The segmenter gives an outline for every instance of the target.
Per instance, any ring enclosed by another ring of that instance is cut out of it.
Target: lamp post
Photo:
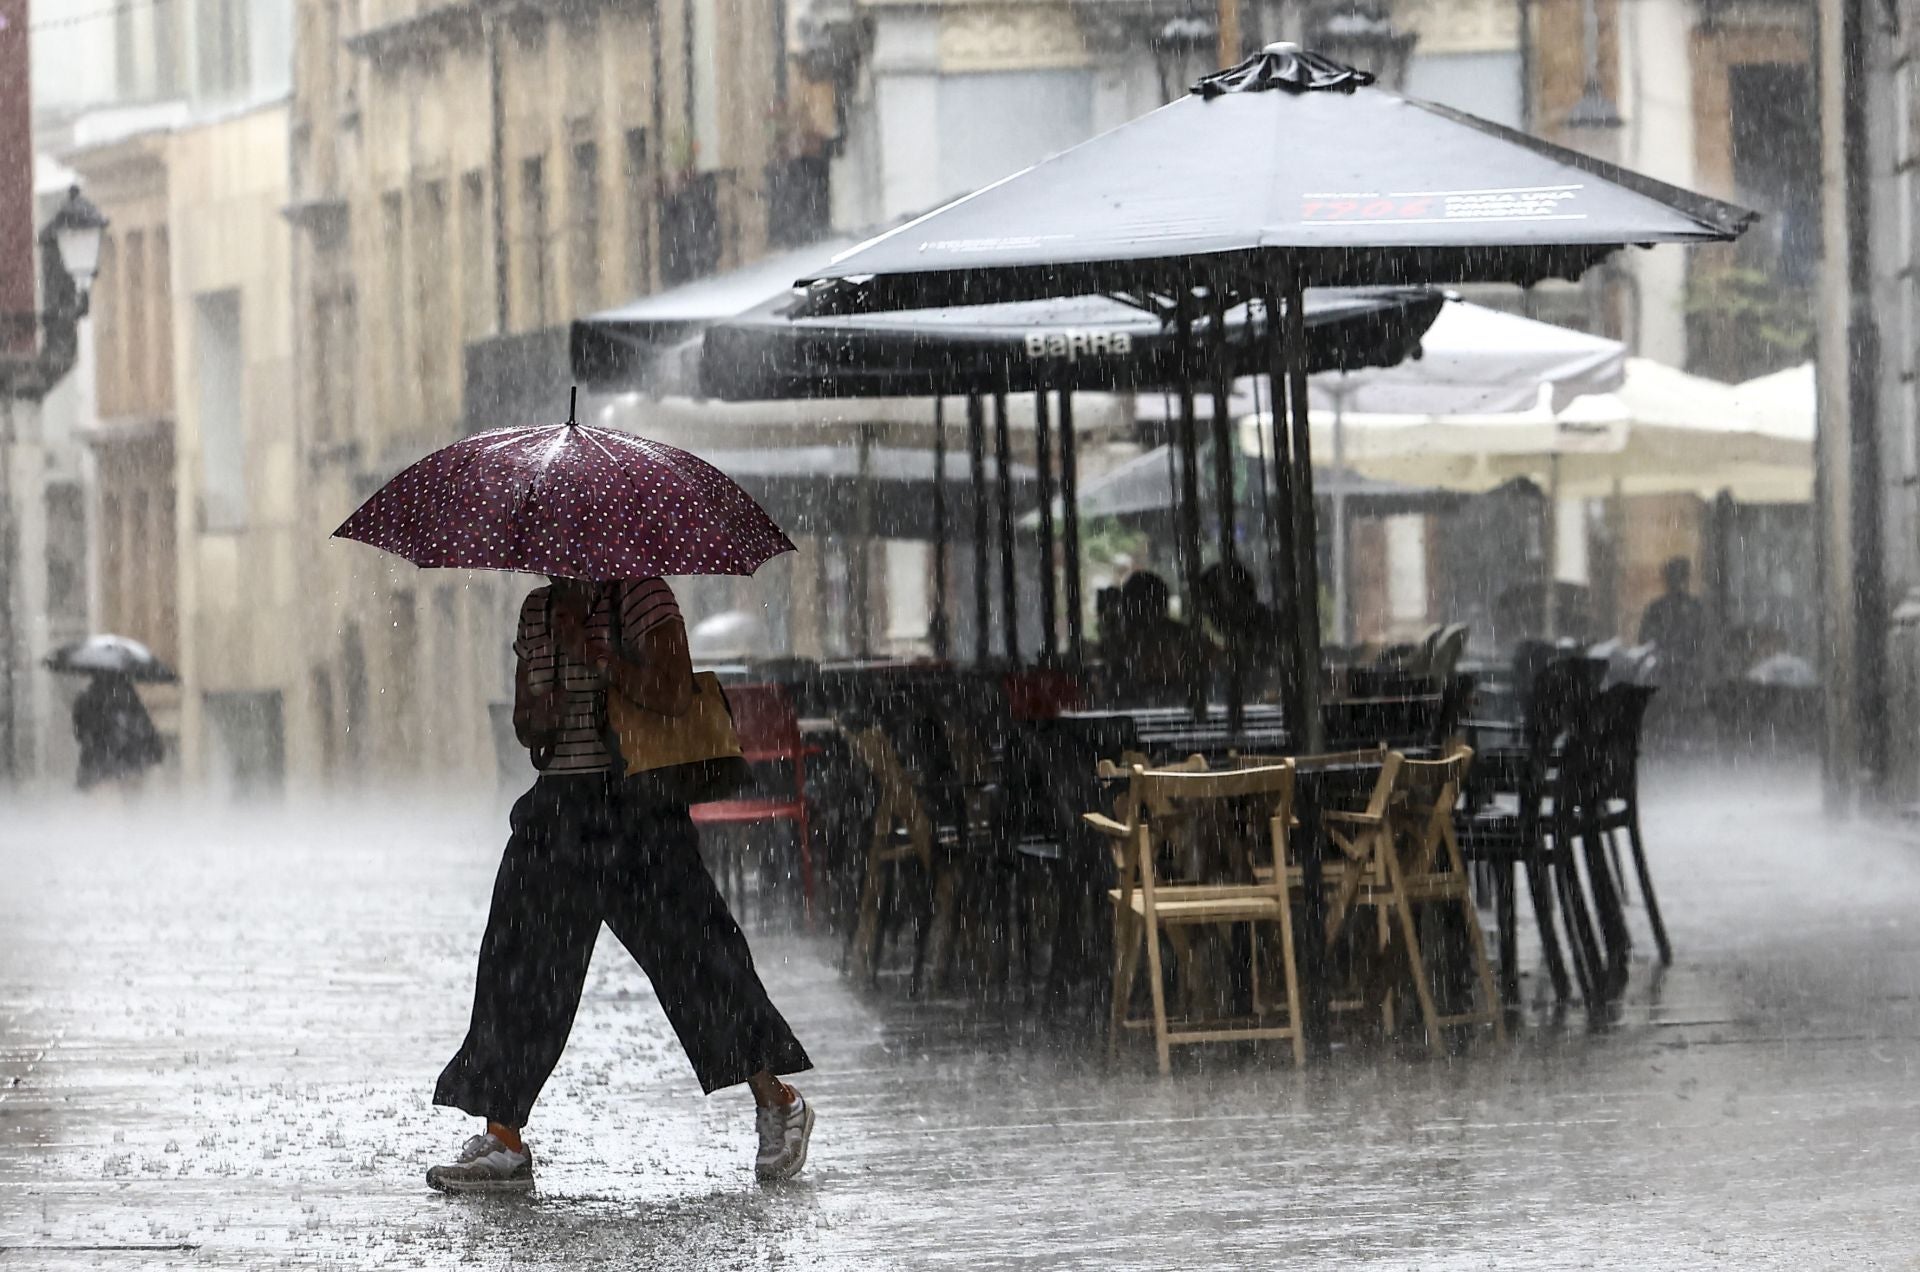
[[[33,313],[3,315],[8,325],[38,332],[39,342],[30,354],[0,357],[0,391],[12,399],[39,403],[72,369],[78,355],[78,323],[88,314],[91,288],[97,271],[103,233],[110,222],[75,186],[36,238],[40,250],[42,309]],[[0,689],[0,778],[9,781],[18,776],[18,630],[16,624],[17,534],[13,480],[14,454],[13,415],[10,403],[0,414],[0,581]]]

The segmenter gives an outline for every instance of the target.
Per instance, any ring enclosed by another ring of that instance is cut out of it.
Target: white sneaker
[[[448,1193],[481,1192],[527,1192],[533,1187],[533,1167],[531,1151],[513,1151],[492,1133],[473,1136],[467,1142],[454,1163],[430,1167],[425,1177],[430,1187]]]
[[[755,1163],[756,1177],[763,1181],[785,1180],[796,1176],[806,1164],[810,1139],[814,1124],[814,1112],[810,1104],[797,1092],[789,1104],[758,1108],[755,1121],[760,1144]]]

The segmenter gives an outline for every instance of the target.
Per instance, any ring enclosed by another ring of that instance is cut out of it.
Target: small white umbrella
[[[47,657],[45,666],[57,672],[69,674],[85,674],[120,673],[138,681],[161,683],[176,681],[178,676],[145,645],[133,639],[111,634],[100,634],[62,646]]]

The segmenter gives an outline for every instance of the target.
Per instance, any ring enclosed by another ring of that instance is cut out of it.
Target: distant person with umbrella
[[[166,683],[177,679],[174,672],[142,643],[124,637],[102,634],[60,648],[47,659],[47,666],[58,673],[88,676],[89,684],[76,698],[72,710],[72,724],[79,752],[77,787],[85,792],[110,783],[132,789],[147,770],[164,760],[164,743],[135,687],[135,681]]]
[[[570,420],[566,425],[481,433],[434,453],[391,481],[335,533],[399,553],[420,565],[518,570],[549,575],[522,603],[516,642],[514,726],[541,774],[516,805],[481,947],[470,1029],[437,1083],[433,1099],[486,1120],[453,1161],[427,1171],[428,1184],[447,1192],[514,1192],[533,1187],[533,1156],[520,1134],[568,1038],[600,925],[605,922],[644,969],[705,1091],[746,1083],[758,1105],[756,1175],[767,1182],[796,1175],[806,1163],[815,1111],[781,1077],[812,1065],[760,982],[749,948],[699,856],[682,768],[634,768],[650,740],[628,731],[635,712],[663,736],[713,711],[692,671],[684,621],[662,574],[747,574],[791,544],[758,506],[724,475],[684,451]]]
[[[80,750],[77,781],[79,790],[87,791],[106,783],[134,787],[146,771],[164,758],[163,743],[129,676],[121,672],[94,673],[88,685],[75,700],[72,713],[74,734]]]

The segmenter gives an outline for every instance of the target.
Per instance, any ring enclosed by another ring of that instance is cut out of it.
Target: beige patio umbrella
[[[1612,392],[1582,396],[1556,412],[1546,389],[1531,410],[1477,415],[1347,414],[1344,423],[1344,459],[1355,471],[1377,479],[1475,492],[1489,490],[1517,476],[1535,478],[1561,498],[1693,492],[1707,499],[1725,492],[1744,502],[1777,503],[1807,502],[1812,494],[1814,421],[1809,367],[1735,387],[1641,358],[1629,358],[1622,386]],[[1254,445],[1258,436],[1248,428],[1245,440]]]

